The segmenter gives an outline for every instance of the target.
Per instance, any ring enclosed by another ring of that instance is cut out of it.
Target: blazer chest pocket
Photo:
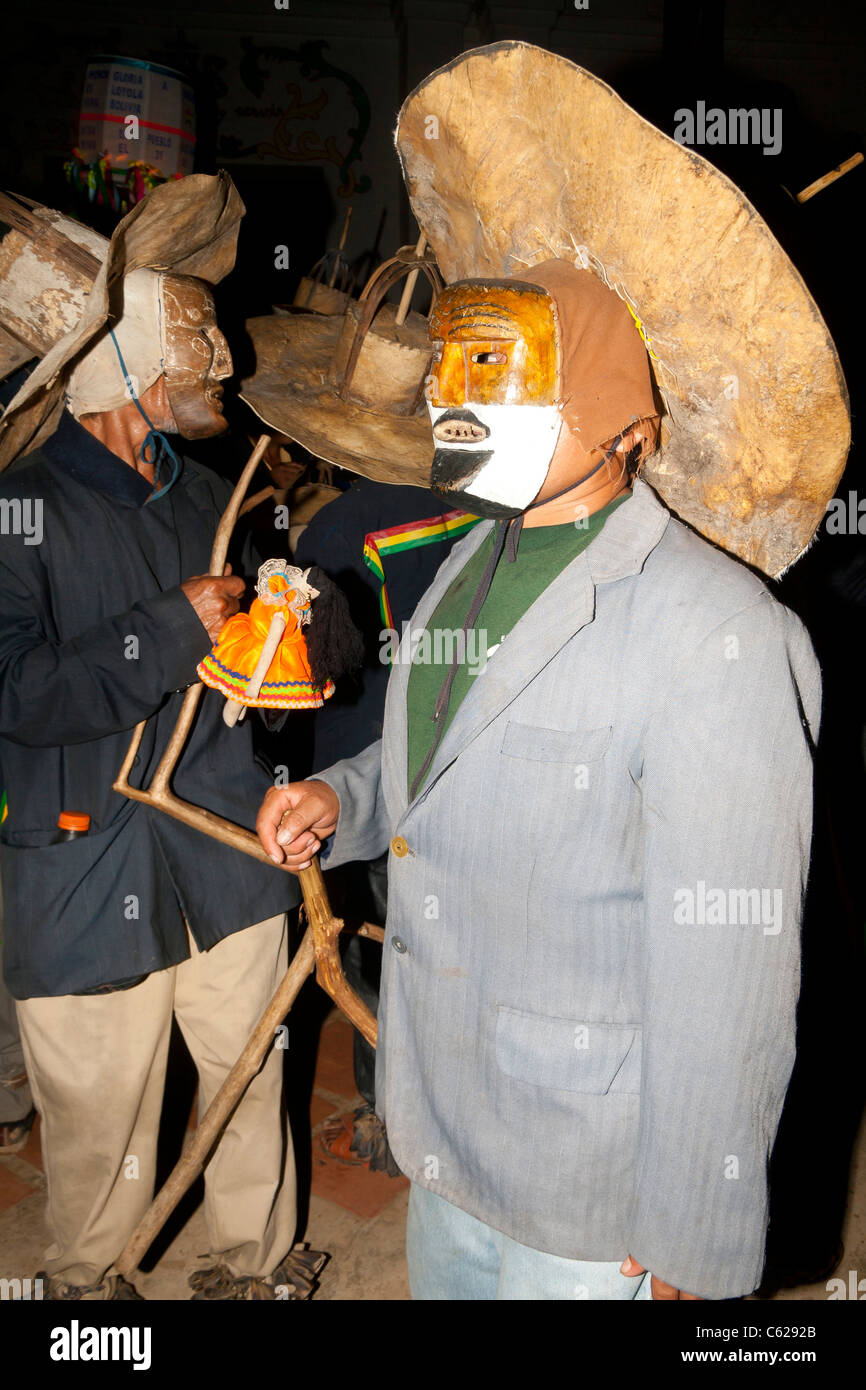
[[[612,736],[612,726],[605,726],[590,730],[562,730],[528,725],[509,720],[504,731],[500,752],[506,756],[539,762],[584,764],[600,760],[606,752]]]
[[[506,1075],[539,1087],[596,1095],[638,1093],[640,1088],[642,1029],[639,1025],[585,1022],[536,1014],[500,1005],[497,1013],[495,1048],[498,1066]]]

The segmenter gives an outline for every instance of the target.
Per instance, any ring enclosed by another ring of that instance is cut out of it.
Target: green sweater
[[[509,563],[505,554],[500,557],[491,585],[473,629],[466,637],[465,658],[458,665],[447,710],[442,716],[446,730],[475,679],[483,672],[486,658],[495,659],[495,651],[522,616],[568,564],[580,554],[599,533],[615,508],[632,494],[626,492],[580,524],[568,523],[522,530],[516,562]],[[412,665],[407,692],[408,740],[408,781],[409,789],[423,764],[437,731],[432,715],[455,646],[440,634],[459,632],[492,551],[496,530],[495,525],[444,595],[420,638]]]

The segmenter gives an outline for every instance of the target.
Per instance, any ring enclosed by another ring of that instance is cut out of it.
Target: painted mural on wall
[[[234,162],[247,161],[318,163],[333,167],[338,173],[336,192],[342,199],[370,191],[373,180],[360,169],[371,118],[370,100],[363,86],[351,72],[331,62],[325,51],[331,46],[324,40],[306,41],[295,47],[261,45],[248,38],[240,39],[242,57],[225,88],[220,101],[222,119],[216,146],[217,157]]]

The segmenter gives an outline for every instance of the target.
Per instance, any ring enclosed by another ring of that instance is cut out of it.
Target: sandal
[[[65,1282],[58,1276],[48,1276],[45,1271],[39,1271],[36,1276],[36,1280],[42,1280],[44,1291],[43,1298],[52,1301],[145,1301],[142,1295],[122,1276],[115,1274],[108,1274],[98,1283],[87,1285],[73,1285]]]
[[[187,1281],[193,1290],[192,1301],[230,1300],[235,1301],[264,1301],[275,1300],[308,1301],[318,1285],[316,1277],[330,1257],[325,1253],[298,1247],[290,1252],[280,1266],[267,1276],[259,1277],[233,1275],[223,1263],[193,1272]]]

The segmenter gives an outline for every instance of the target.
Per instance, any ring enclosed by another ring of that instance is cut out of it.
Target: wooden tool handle
[[[347,239],[349,227],[352,215],[352,206],[350,205],[347,211],[342,233],[337,251],[334,256],[334,262],[329,280],[329,288],[333,288],[335,284],[338,270]]]
[[[230,539],[251,480],[273,436],[265,433],[260,436],[240,477],[218,526],[212,550],[209,574],[217,576],[223,576]]]

